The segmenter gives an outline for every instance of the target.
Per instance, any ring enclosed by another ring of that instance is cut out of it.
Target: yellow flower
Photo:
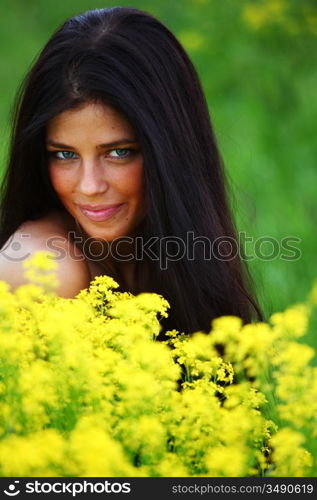
[[[58,281],[55,272],[57,268],[56,257],[52,252],[37,251],[33,256],[24,261],[22,265],[26,270],[24,274],[26,278],[34,284],[42,286],[47,292],[52,291],[58,286]]]
[[[235,445],[236,446],[215,446],[209,451],[206,458],[207,472],[206,476],[213,477],[238,477],[244,475],[247,464],[248,454],[247,455],[248,450],[246,448]]]
[[[274,476],[279,477],[300,477],[305,476],[312,464],[312,458],[310,454],[302,445],[304,443],[304,439],[303,435],[290,429],[285,427],[285,428],[278,431],[270,440],[270,444],[273,448],[272,458],[275,466],[274,472]]]
[[[205,42],[205,40],[201,33],[191,30],[185,30],[187,31],[183,31],[179,32],[177,36],[181,43],[185,46],[187,50],[192,51],[198,50],[199,49],[204,46]]]
[[[190,336],[171,330],[164,343],[155,340],[160,328],[160,318],[166,316],[170,304],[157,294],[133,294],[116,292],[117,285],[110,277],[102,276],[92,282],[90,288],[81,292],[73,299],[60,298],[36,284],[25,285],[12,294],[6,285],[0,282],[0,476],[213,476],[230,477],[256,475],[289,476],[314,475],[317,470],[311,456],[317,442],[317,371],[314,349],[297,340],[305,334],[312,304],[299,304],[272,316],[270,323],[254,323],[243,326],[240,318],[230,316],[214,319],[210,334],[197,332]],[[46,272],[44,261],[40,261],[35,273]]]
[[[281,313],[276,313],[271,316],[270,320],[276,331],[279,332],[283,330],[286,334],[295,338],[301,337],[307,330],[308,322],[310,315],[310,309],[307,305],[303,304],[297,304],[292,307],[288,308],[285,312]]]

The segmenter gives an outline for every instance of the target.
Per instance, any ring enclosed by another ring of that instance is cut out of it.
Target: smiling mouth
[[[98,222],[102,222],[108,219],[118,212],[122,208],[125,203],[110,206],[107,208],[95,208],[96,207],[91,208],[86,205],[80,206],[79,204],[79,208],[83,215],[89,219],[90,220]]]

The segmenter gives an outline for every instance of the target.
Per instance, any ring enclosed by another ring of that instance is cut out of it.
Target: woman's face
[[[63,112],[48,122],[46,139],[49,171],[52,186],[66,209],[80,224],[88,236],[109,241],[131,234],[144,217],[143,159],[140,144],[129,122],[112,107],[94,103],[86,103],[79,107]]]

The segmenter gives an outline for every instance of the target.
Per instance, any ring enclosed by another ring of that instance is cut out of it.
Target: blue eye
[[[111,157],[116,158],[120,159],[122,158],[124,159],[128,157],[132,154],[133,150],[128,148],[117,148],[119,149],[114,149],[110,151],[113,152],[113,151],[117,153],[117,156],[113,156]]]
[[[109,151],[108,156],[109,158],[117,160],[123,159],[127,159],[133,156],[137,152],[130,148],[117,148]],[[49,151],[48,154],[56,160],[59,161],[68,161],[74,160],[80,158],[77,154],[72,151]]]
[[[53,156],[57,159],[60,160],[70,160],[75,158],[76,156],[74,152],[70,151],[60,151],[56,152],[53,152]]]

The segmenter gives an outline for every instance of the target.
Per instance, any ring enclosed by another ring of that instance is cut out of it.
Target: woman
[[[97,275],[104,273],[114,276],[124,291],[161,293],[171,304],[169,318],[162,323],[163,329],[176,328],[188,333],[199,330],[209,331],[212,318],[222,315],[238,315],[247,323],[262,316],[251,289],[251,280],[238,254],[235,231],[227,200],[224,171],[211,126],[206,102],[196,71],[184,50],[170,31],[151,15],[134,8],[115,7],[90,11],[67,20],[49,40],[26,78],[17,100],[10,158],[2,193],[0,277],[15,287],[23,282],[21,261],[36,250],[53,249],[57,256],[59,285],[58,295],[72,298]]]

